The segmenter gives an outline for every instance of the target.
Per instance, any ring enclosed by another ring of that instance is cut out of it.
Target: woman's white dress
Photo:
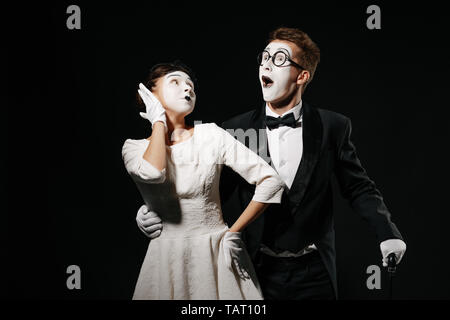
[[[123,144],[122,154],[126,169],[135,182],[147,206],[161,217],[163,226],[161,236],[150,241],[140,272],[132,299],[262,299],[262,294],[250,259],[246,251],[244,264],[251,279],[241,279],[235,269],[230,269],[225,265],[222,239],[228,228],[223,219],[220,205],[219,186],[220,173],[223,165],[229,166],[249,182],[256,185],[254,200],[266,203],[280,203],[283,190],[283,183],[271,166],[227,132],[213,123],[195,125],[193,134],[189,139],[166,148],[167,154],[167,167],[160,172],[142,157],[149,143],[147,139],[135,140],[129,139]]]

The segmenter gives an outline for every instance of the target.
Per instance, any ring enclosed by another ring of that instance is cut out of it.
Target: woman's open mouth
[[[191,101],[191,97],[189,96],[185,96],[185,98],[187,101]]]
[[[264,88],[270,88],[273,84],[273,80],[270,78],[266,76],[262,76],[262,83]]]

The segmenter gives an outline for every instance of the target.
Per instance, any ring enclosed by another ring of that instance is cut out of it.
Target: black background
[[[150,135],[149,123],[139,117],[135,101],[137,85],[155,63],[180,59],[195,70],[199,82],[196,109],[189,119],[220,123],[234,115],[259,107],[262,101],[255,56],[264,46],[268,32],[279,26],[297,27],[307,32],[321,49],[321,60],[314,79],[303,99],[314,105],[344,114],[353,120],[353,139],[363,165],[380,190],[408,246],[394,283],[394,299],[450,299],[448,180],[448,79],[449,55],[445,10],[438,4],[362,2],[358,4],[338,2],[289,2],[255,3],[251,10],[225,2],[214,2],[155,5],[150,2],[95,3],[62,1],[30,4],[22,3],[5,9],[8,86],[8,104],[4,106],[7,121],[2,120],[2,128],[7,128],[6,161],[2,165],[6,173],[6,223],[2,223],[7,285],[6,296],[10,298],[130,299],[148,243],[136,226],[135,214],[142,201],[133,182],[126,172],[121,157],[121,148],[125,138],[142,138]],[[336,227],[338,276],[340,299],[383,299],[387,297],[387,278],[383,270],[382,290],[368,290],[366,268],[372,264],[381,265],[379,245],[365,222],[353,212],[345,201],[336,196]],[[66,286],[66,268],[74,263],[82,269],[82,290],[68,290]],[[382,30],[368,30],[366,9],[372,3],[381,7]],[[72,3],[81,7],[81,30],[68,30],[66,9]]]

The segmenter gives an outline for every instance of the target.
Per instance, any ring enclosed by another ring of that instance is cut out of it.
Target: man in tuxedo
[[[353,209],[367,221],[379,239],[384,267],[389,253],[394,253],[399,264],[407,247],[394,223],[380,193],[360,163],[351,139],[351,120],[340,114],[315,107],[302,100],[302,94],[311,81],[320,59],[320,50],[307,34],[300,30],[291,28],[280,28],[270,33],[267,45],[258,57],[259,65],[259,74],[264,100],[263,107],[237,116],[223,123],[222,127],[230,132],[237,129],[245,132],[253,130],[257,131],[257,152],[273,166],[285,183],[285,190],[281,203],[271,205],[260,217],[247,227],[242,236],[254,263],[265,299],[295,299],[337,299],[337,291],[331,178],[336,176],[342,194],[349,202]],[[231,200],[240,213],[251,200],[255,188],[226,167],[222,173],[220,190],[223,201]],[[156,213],[148,212],[144,205],[139,210],[136,219],[141,230],[151,238],[159,236],[162,227]],[[232,222],[232,215],[224,211],[225,220]],[[250,141],[242,141],[249,147]]]

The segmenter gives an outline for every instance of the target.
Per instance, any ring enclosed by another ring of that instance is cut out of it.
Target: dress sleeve
[[[276,172],[270,165],[254,152],[248,148],[242,143],[234,138],[230,133],[218,127],[216,128],[221,132],[222,140],[222,150],[221,155],[223,164],[229,167],[245,179],[248,183],[256,185],[255,192],[252,200],[265,203],[280,203],[284,188],[284,184],[279,176]]]
[[[166,175],[166,170],[165,168],[161,171],[156,168],[143,158],[146,149],[146,145],[139,141],[131,139],[127,139],[124,143],[122,150],[122,157],[127,171],[132,177],[134,179],[143,183],[152,184],[164,183]]]

